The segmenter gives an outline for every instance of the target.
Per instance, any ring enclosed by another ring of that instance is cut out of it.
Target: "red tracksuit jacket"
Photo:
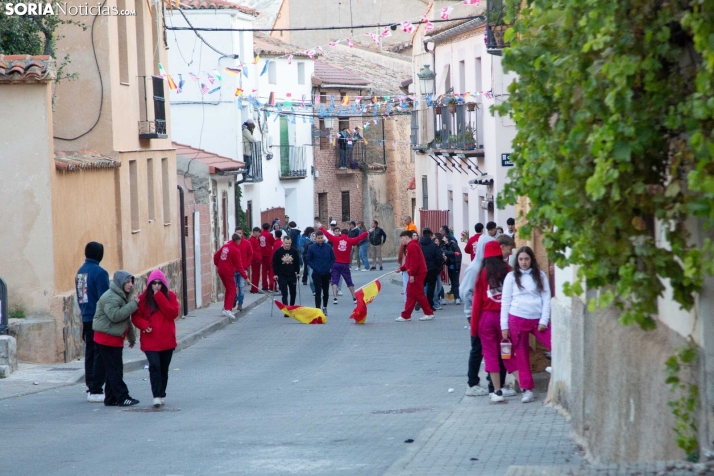
[[[268,231],[262,231],[258,239],[261,250],[261,257],[272,257],[273,251],[273,246],[275,239],[272,234]]]
[[[255,262],[260,262],[262,258],[262,253],[259,240],[260,239],[254,236],[249,237],[249,241],[252,247],[252,260]]]
[[[253,248],[251,243],[247,239],[242,239],[239,245],[238,244],[241,254],[241,260],[243,267],[247,268],[251,265],[253,257]]]
[[[407,244],[406,251],[406,256],[403,264],[400,269],[408,273],[409,276],[427,275],[427,268],[424,256],[420,245],[417,240],[412,240]]]
[[[352,247],[370,235],[366,231],[358,236],[353,238],[350,238],[344,235],[336,236],[331,233],[323,227],[321,229],[326,237],[333,245],[333,247],[336,258],[335,262],[342,264],[349,264]]]
[[[239,272],[243,278],[247,279],[247,275],[241,260],[241,255],[240,248],[231,240],[218,249],[214,256],[213,261],[217,268],[219,275],[232,275],[236,272]]]

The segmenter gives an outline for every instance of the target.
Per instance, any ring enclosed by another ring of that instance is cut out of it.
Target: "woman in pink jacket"
[[[159,407],[164,404],[169,370],[173,352],[177,345],[175,321],[179,314],[179,304],[175,293],[169,290],[168,282],[163,272],[155,269],[149,276],[147,288],[139,297],[138,309],[131,318],[134,326],[140,330],[140,348],[146,355],[149,365],[149,370],[153,399],[153,407]]]

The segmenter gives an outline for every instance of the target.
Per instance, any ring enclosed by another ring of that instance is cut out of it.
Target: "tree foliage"
[[[629,0],[607,1],[577,0],[509,0],[506,21],[516,21],[504,37],[512,46],[504,50],[503,66],[519,76],[510,87],[507,99],[495,109],[502,114],[511,114],[518,128],[512,158],[515,164],[502,198],[513,205],[519,196],[527,196],[533,204],[527,216],[528,228],[541,228],[550,257],[560,266],[577,264],[579,281],[566,286],[566,293],[581,294],[583,282],[588,288],[602,288],[598,304],[620,306],[622,323],[653,328],[658,298],[664,291],[663,279],[670,280],[674,299],[685,309],[690,309],[706,275],[714,272],[711,241],[695,248],[689,238],[693,223],[714,224],[714,0]],[[655,236],[664,237],[667,243],[655,240]]]
[[[49,55],[54,56],[56,39],[55,32],[58,25],[62,23],[73,23],[69,21],[63,21],[56,15],[5,15],[5,2],[0,2],[0,54],[9,54]]]

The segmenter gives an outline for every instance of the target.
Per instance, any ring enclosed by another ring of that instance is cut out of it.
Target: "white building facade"
[[[432,34],[424,32],[421,26],[413,42],[413,91],[419,103],[413,119],[412,141],[417,151],[415,174],[417,209],[448,211],[448,223],[457,239],[464,231],[473,236],[475,223],[493,221],[506,229],[506,219],[515,216],[515,206],[504,206],[498,203],[498,196],[507,181],[507,174],[511,167],[510,158],[511,144],[517,130],[509,118],[491,114],[490,107],[502,101],[513,76],[504,74],[501,66],[500,57],[487,53],[484,37],[486,26],[484,20],[476,19]],[[436,75],[431,82],[420,80],[418,75],[428,71],[425,65]],[[420,213],[416,213],[417,226],[419,222]]]

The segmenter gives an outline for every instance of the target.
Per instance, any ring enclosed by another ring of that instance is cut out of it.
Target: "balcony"
[[[303,179],[307,177],[308,173],[306,155],[306,148],[303,146],[271,146],[280,157],[280,179],[284,180]]]
[[[487,6],[487,11],[486,40],[485,38],[487,53],[492,55],[501,56],[503,48],[508,47],[509,43],[505,42],[504,37],[505,32],[511,25],[504,22],[505,11],[505,7],[502,0],[489,0]]]
[[[261,142],[253,142],[251,145],[251,163],[248,172],[244,174],[244,183],[257,183],[263,181],[262,166],[262,146]],[[247,169],[249,165],[246,163]]]
[[[342,141],[338,139],[335,149],[335,167],[338,173],[343,172],[366,170],[371,173],[383,173],[386,169],[386,143],[379,140],[370,140],[366,142],[362,139],[347,141]]]
[[[140,111],[141,116],[138,125],[140,139],[163,139],[168,138],[166,127],[165,100],[164,91],[164,78],[153,76],[141,76],[140,87],[143,91],[144,101],[143,107]]]
[[[476,155],[483,154],[483,146],[477,143],[478,139],[476,116],[476,103],[467,104],[451,104],[440,106],[434,106],[434,140],[429,146],[430,149],[441,150],[451,150],[463,152],[471,151],[471,155]]]

